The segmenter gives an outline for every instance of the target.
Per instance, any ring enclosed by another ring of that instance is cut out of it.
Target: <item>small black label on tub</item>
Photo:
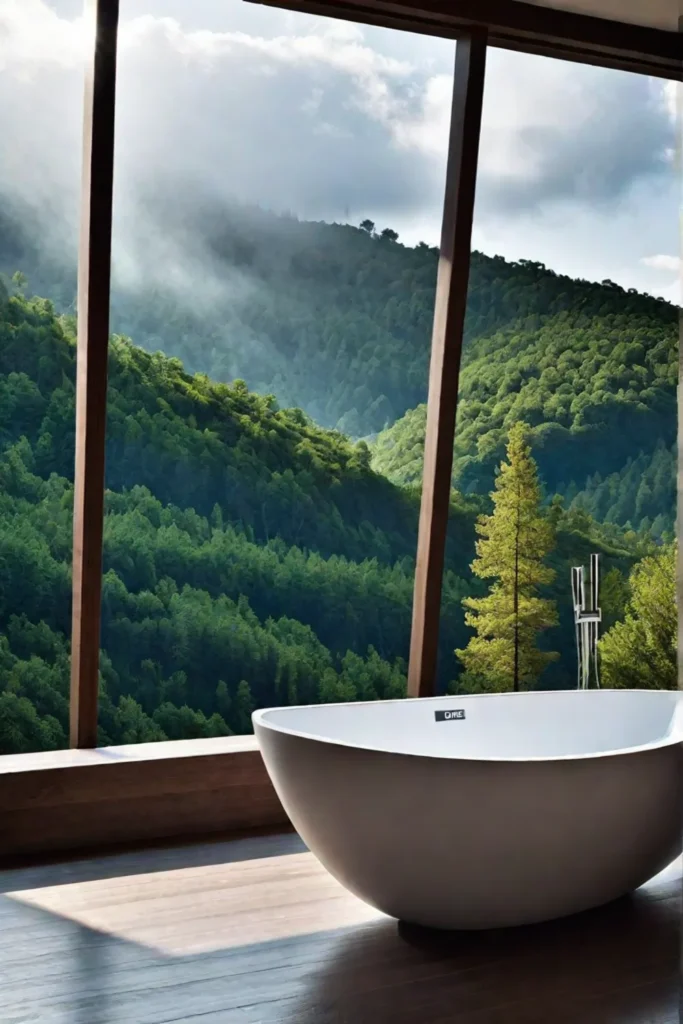
[[[461,720],[465,719],[465,709],[457,709],[455,710],[439,710],[435,711],[435,720],[438,722]]]

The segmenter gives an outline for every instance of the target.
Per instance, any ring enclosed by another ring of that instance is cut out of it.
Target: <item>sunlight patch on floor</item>
[[[322,868],[309,852],[250,861],[204,866],[19,890],[6,894],[7,898],[125,941],[138,943],[165,955],[191,955],[345,927],[382,918],[382,914],[351,895]]]

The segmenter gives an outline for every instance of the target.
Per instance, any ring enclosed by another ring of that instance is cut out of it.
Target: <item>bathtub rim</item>
[[[668,732],[658,739],[645,744],[581,753],[550,756],[510,756],[506,757],[449,755],[383,748],[365,743],[355,743],[274,724],[266,719],[269,714],[282,711],[306,710],[311,708],[360,707],[395,704],[418,703],[422,704],[447,700],[467,701],[490,698],[528,698],[541,694],[548,695],[573,693],[578,694],[613,694],[670,695],[672,703],[683,707],[683,690],[669,690],[624,688],[620,689],[509,691],[498,693],[489,693],[407,698],[393,698],[385,700],[334,702],[319,704],[275,706],[254,711],[251,716],[255,734],[258,740],[258,728],[317,743],[378,754],[441,761],[477,764],[513,764],[585,761],[647,752],[683,744],[683,715],[677,715],[674,707]]]

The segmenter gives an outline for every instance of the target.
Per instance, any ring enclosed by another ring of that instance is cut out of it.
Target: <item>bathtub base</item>
[[[402,917],[396,918],[400,929],[416,930],[437,935],[454,934],[466,934],[476,932],[508,932],[520,928],[533,928],[599,913],[613,907],[631,903],[638,889],[633,889],[621,895],[596,904],[592,906],[548,917],[544,915],[527,919],[526,917],[510,920],[506,918],[503,924],[502,918],[492,915],[475,922],[470,918],[466,920],[455,916],[446,924],[439,918],[440,923],[427,924],[424,920],[409,920]]]
[[[255,713],[255,729],[269,774],[296,831],[326,869],[349,891],[384,914],[413,925],[440,930],[474,931],[532,925],[596,909],[633,892],[671,864],[682,850],[681,804],[682,735],[669,724],[677,709],[678,695],[662,691],[581,691],[458,698],[459,714],[442,724],[437,714],[454,703],[451,698],[402,702]],[[474,756],[477,741],[492,743],[492,736],[509,757]],[[630,749],[617,747],[622,737],[655,736],[661,728],[663,739]],[[364,744],[375,736],[386,744],[404,742],[406,751],[374,748]],[[445,756],[448,744],[464,750],[469,741],[472,757]],[[299,714],[309,733],[286,728]],[[340,741],[325,738],[324,727],[341,732]],[[514,753],[527,742],[531,752],[527,758]],[[570,750],[568,755],[550,756],[555,746]],[[359,744],[351,744],[357,715]],[[429,754],[441,742],[444,754]],[[321,737],[312,732],[319,719]]]
[[[399,900],[379,900],[367,890],[360,892],[357,886],[323,859],[322,863],[333,876],[360,899],[396,920],[404,926],[438,932],[468,932],[502,930],[540,925],[598,911],[613,904],[630,900],[640,887],[655,877],[675,859],[682,849],[680,843],[673,845],[674,856],[667,855],[651,870],[647,869],[638,881],[629,885],[604,885],[601,895],[594,895],[591,899],[582,898],[570,881],[563,892],[558,885],[556,892],[546,894],[543,903],[528,890],[524,890],[513,900],[498,892],[493,896],[480,891],[470,892],[469,898],[442,900],[430,893],[425,893],[417,878],[412,878],[414,891],[412,898]]]

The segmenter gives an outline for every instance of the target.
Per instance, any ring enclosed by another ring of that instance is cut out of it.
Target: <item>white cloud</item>
[[[412,114],[396,119],[394,126],[394,133],[397,141],[408,148],[416,148],[441,161],[445,161],[447,154],[452,96],[452,76],[441,74],[428,79],[425,83],[418,109]]]
[[[120,46],[134,45],[139,46],[155,45],[153,37],[161,35],[168,47],[190,60],[195,58],[212,60],[215,65],[232,56],[236,50],[243,49],[271,59],[280,64],[297,66],[322,64],[346,73],[359,81],[372,80],[381,76],[404,77],[415,71],[409,63],[384,56],[364,45],[360,32],[341,31],[335,24],[319,33],[299,36],[280,36],[269,38],[238,32],[219,32],[204,30],[186,32],[178,21],[170,18],[155,18],[148,15],[122,23],[120,35]]]
[[[366,216],[397,229],[407,241],[438,240],[451,100],[453,43],[280,12],[224,0],[197,0],[191,5],[174,0],[130,0],[122,6],[117,117],[116,213],[115,246],[131,277],[148,271],[151,234],[163,231],[163,224],[150,222],[149,194],[164,189],[179,203],[203,194],[212,202],[230,196],[312,218],[359,220]],[[674,177],[665,155],[675,146],[673,88],[638,77],[492,49],[486,89],[475,239],[485,250],[540,259],[567,272],[625,281],[627,285],[658,288],[650,254],[675,249]],[[80,148],[81,63],[86,35],[82,19],[59,15],[42,0],[0,0],[0,137],[11,142],[0,154],[0,187],[50,210],[48,229],[63,237],[65,223],[73,224]],[[68,0],[52,0],[65,12]]]
[[[569,200],[585,204],[614,204],[639,178],[667,174],[667,150],[673,145],[675,133],[663,107],[661,88],[654,92],[648,79],[593,67],[578,68],[572,63],[495,50],[490,55],[486,86],[480,162],[480,185],[489,191],[492,209],[523,207],[543,209],[550,203]]]
[[[662,89],[664,102],[672,121],[677,122],[681,116],[681,111],[683,108],[683,84],[675,81],[670,81],[663,84],[658,83],[658,86]]]
[[[31,75],[35,70],[52,65],[68,69],[81,66],[89,38],[88,29],[84,19],[80,17],[72,21],[62,18],[41,0],[0,0],[0,73],[7,72],[23,77]]]
[[[643,257],[641,260],[642,264],[654,269],[670,272],[679,272],[681,269],[681,261],[680,257],[662,254]]]

